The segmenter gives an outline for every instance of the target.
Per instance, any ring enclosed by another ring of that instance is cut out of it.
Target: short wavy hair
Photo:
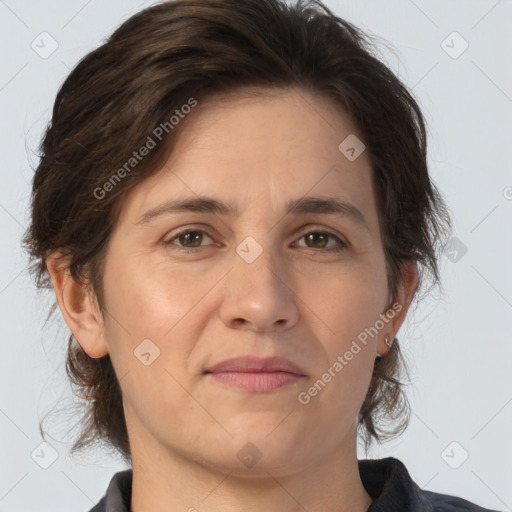
[[[103,44],[80,60],[60,87],[54,103],[52,117],[41,140],[31,196],[31,222],[24,235],[23,245],[30,257],[30,270],[39,289],[53,287],[46,263],[48,256],[59,249],[69,256],[69,270],[76,281],[91,286],[101,312],[105,313],[102,273],[109,238],[128,192],[163,166],[184,122],[163,133],[162,141],[99,201],[95,193],[147,140],[147,136],[193,96],[199,102],[210,96],[248,88],[279,89],[298,87],[331,100],[349,114],[363,138],[371,163],[389,289],[394,296],[404,276],[404,263],[418,262],[419,283],[412,298],[416,299],[425,277],[440,286],[438,259],[445,235],[452,227],[445,201],[428,175],[425,120],[412,94],[384,63],[371,36],[331,12],[321,1],[298,1],[292,5],[280,0],[174,0],[151,6],[126,19]],[[131,461],[131,455],[120,386],[108,354],[100,358],[89,358],[71,333],[68,341],[66,371],[75,394],[85,401],[80,434],[72,446],[72,454],[100,440]],[[408,425],[411,411],[400,380],[406,365],[395,337],[388,354],[375,360],[372,378],[358,417],[358,434],[363,436],[366,450],[373,442],[398,436]],[[384,429],[384,422],[392,423],[390,429]],[[57,306],[54,302],[46,320]]]

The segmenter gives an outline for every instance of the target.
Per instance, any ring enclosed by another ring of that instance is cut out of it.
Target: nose
[[[223,288],[224,297],[219,313],[224,324],[231,328],[245,329],[257,332],[271,332],[289,329],[297,323],[299,318],[298,299],[293,290],[293,279],[286,271],[285,262],[269,248],[265,248],[255,260],[245,259],[235,251],[233,258],[234,267],[227,275],[224,281]]]

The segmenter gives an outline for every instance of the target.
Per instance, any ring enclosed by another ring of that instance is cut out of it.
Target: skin
[[[357,467],[356,419],[368,388],[376,355],[389,352],[385,337],[393,339],[402,324],[417,284],[416,264],[411,264],[396,298],[389,295],[369,157],[366,151],[351,162],[337,149],[341,141],[358,131],[344,112],[329,100],[300,89],[259,91],[265,94],[220,96],[200,103],[187,118],[176,147],[165,166],[130,192],[109,243],[104,275],[107,314],[103,319],[90,293],[59,268],[58,252],[47,260],[59,305],[69,327],[90,358],[110,355],[121,386],[132,455],[133,479],[131,511],[264,511],[366,511],[372,500],[363,487]],[[304,369],[306,376],[299,382],[264,394],[235,389],[204,375],[205,367],[231,357],[245,354],[286,356]],[[395,301],[403,308],[357,354],[306,406],[298,402],[297,393],[308,389],[348,349],[355,338],[390,309]],[[182,212],[160,217],[141,227],[135,223],[142,214],[166,200],[211,195],[240,209],[234,218],[208,213]],[[337,197],[354,205],[364,214],[369,230],[349,218],[317,213],[285,216],[285,202],[307,195]],[[149,366],[143,365],[133,352],[144,339],[151,339],[161,353]],[[250,264],[234,250],[248,235],[254,238],[264,251]],[[253,467],[244,466],[236,454],[250,441],[262,455]],[[313,241],[304,235],[309,232],[332,233],[349,245],[338,254],[327,250],[337,245],[335,238]],[[203,235],[176,238],[176,232],[206,229]],[[199,252],[186,254],[178,250],[184,246],[200,248]]]

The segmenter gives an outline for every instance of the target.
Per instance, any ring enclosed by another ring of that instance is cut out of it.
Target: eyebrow
[[[201,196],[167,201],[147,211],[136,221],[135,225],[138,226],[144,225],[158,217],[175,213],[184,212],[191,212],[204,213],[234,217],[239,213],[237,208],[220,200],[210,197]],[[363,214],[357,207],[349,203],[333,198],[329,198],[308,196],[289,201],[286,206],[286,214],[293,214],[297,215],[306,214],[325,214],[340,217],[346,217],[355,221],[367,230],[371,231]]]

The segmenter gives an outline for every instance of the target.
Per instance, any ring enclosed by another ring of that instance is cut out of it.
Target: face
[[[106,314],[98,339],[110,356],[121,385],[132,453],[162,453],[197,461],[225,471],[244,472],[243,454],[262,456],[252,470],[284,475],[354,449],[357,414],[366,395],[376,354],[389,351],[383,336],[394,337],[402,317],[397,315],[363,344],[361,334],[381,320],[394,303],[388,292],[369,156],[365,151],[350,161],[338,147],[351,133],[362,138],[345,113],[328,100],[299,89],[269,92],[267,96],[226,96],[199,103],[187,119],[175,149],[165,166],[130,192],[110,241],[104,271]],[[294,362],[302,376],[276,375],[206,374],[206,369],[226,359],[248,355],[260,357],[279,356]],[[202,211],[164,209],[165,203],[207,197],[230,206],[231,212],[203,207]],[[361,214],[319,208],[320,203],[304,201],[309,197],[346,203]],[[227,381],[238,378],[238,385]]]

